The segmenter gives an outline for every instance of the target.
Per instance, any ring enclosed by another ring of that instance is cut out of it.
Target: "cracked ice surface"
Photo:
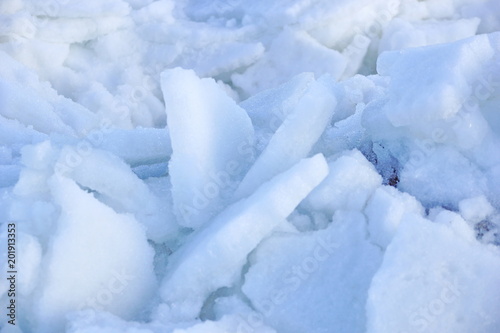
[[[141,333],[304,333],[499,332],[500,233],[500,6],[497,0],[279,0],[275,1],[217,0],[50,0],[1,0],[0,11],[0,244],[7,243],[7,224],[16,223],[17,236],[16,325],[2,312],[0,332]],[[1,247],[0,302],[4,310],[10,301],[6,245]]]

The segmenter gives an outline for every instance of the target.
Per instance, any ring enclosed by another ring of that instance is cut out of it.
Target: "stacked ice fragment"
[[[388,333],[439,332],[499,332],[500,284],[500,31],[500,9],[496,0],[294,1],[116,0],[103,2],[6,0],[0,6],[0,239],[6,240],[5,222],[18,224],[18,332],[142,332],[202,333],[212,332],[313,333],[346,332]],[[8,300],[6,278],[0,276],[0,304]],[[0,333],[15,329],[1,321]],[[2,258],[2,274],[8,271]]]

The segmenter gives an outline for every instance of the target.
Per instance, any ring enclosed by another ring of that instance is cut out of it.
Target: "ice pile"
[[[258,333],[332,333],[499,332],[500,232],[500,6],[496,0],[376,0],[294,1],[194,0],[85,0],[3,0],[0,5],[0,239],[5,243],[8,223],[17,223],[18,265],[16,327],[1,321],[0,332]],[[0,304],[8,304],[5,251],[1,251]]]

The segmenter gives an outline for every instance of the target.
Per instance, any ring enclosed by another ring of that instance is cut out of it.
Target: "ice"
[[[236,198],[240,198],[248,196],[259,186],[281,172],[289,168],[301,159],[306,157],[329,123],[333,115],[336,103],[335,99],[330,93],[320,80],[310,86],[299,101],[274,134],[269,143],[250,169],[241,182],[235,193]],[[294,133],[304,133],[301,137],[296,140],[290,140]]]
[[[96,200],[91,194],[82,190],[72,180],[61,177],[55,177],[50,180],[50,187],[56,203],[61,206],[61,214],[46,256],[43,261],[43,274],[45,282],[38,291],[38,295],[33,303],[32,318],[37,332],[55,332],[63,327],[65,314],[69,311],[90,307],[99,310],[106,310],[128,319],[133,319],[150,300],[155,287],[155,278],[153,272],[153,251],[149,246],[143,229],[131,215],[118,214],[110,208]]]
[[[379,52],[409,48],[436,44],[454,42],[469,37],[474,36],[480,23],[480,19],[476,18],[456,20],[457,21],[425,21],[414,24],[402,19],[396,18],[384,29],[384,34],[379,45]]]
[[[480,195],[487,192],[487,179],[485,174],[474,164],[454,149],[442,147],[434,147],[425,157],[425,159],[415,159],[410,161],[401,172],[399,186],[400,189],[413,195],[426,206],[441,205],[447,207],[454,207],[456,210],[458,204],[461,200]]]
[[[157,332],[141,326],[139,323],[127,321],[119,317],[108,312],[102,312],[89,309],[70,314],[68,317],[68,322],[66,332],[69,333],[150,333]]]
[[[370,240],[385,249],[389,245],[397,230],[402,220],[408,218],[406,214],[414,214],[418,216],[424,216],[424,208],[415,198],[390,186],[382,186],[377,189],[370,198],[364,211],[368,220],[368,228],[370,235]]]
[[[224,316],[221,320],[217,321],[207,321],[185,329],[175,329],[172,333],[224,333],[243,332],[248,329],[251,330],[253,329],[244,319],[239,316],[233,316]],[[262,324],[261,323],[258,327],[260,333],[276,333],[275,330]]]
[[[99,199],[118,212],[134,214],[137,219],[146,226],[146,234],[148,238],[160,243],[168,239],[174,239],[178,227],[170,214],[162,218],[159,213],[167,213],[159,207],[166,206],[150,190],[145,183],[134,174],[128,165],[114,155],[101,151],[93,149],[85,152],[85,154],[79,155],[77,150],[71,147],[64,147],[56,165],[56,172],[66,175],[72,179],[79,185],[87,190],[97,192]]]
[[[280,174],[261,186],[256,192],[249,197],[240,201],[226,209],[209,224],[191,236],[189,240],[170,259],[167,273],[162,283],[161,290],[162,299],[170,306],[174,320],[192,319],[198,316],[204,301],[210,294],[220,288],[230,286],[237,281],[244,265],[248,254],[257,246],[260,241],[269,235],[278,224],[290,214],[305,196],[327,176],[328,168],[323,156],[317,155],[311,158],[302,160],[290,169]]]
[[[324,230],[297,235],[276,235],[262,243],[250,259],[253,264],[246,275],[243,291],[249,298],[254,306],[262,313],[264,322],[270,324],[280,332],[363,332],[365,324],[365,297],[372,277],[381,262],[381,253],[366,240],[366,222],[362,214],[350,211],[337,211],[331,224]]]
[[[475,241],[472,231],[457,214],[447,214],[446,223],[435,223],[416,216],[403,220],[392,242],[388,247],[381,267],[375,276],[371,284],[367,306],[368,320],[367,332],[437,332],[442,331],[465,332],[496,332],[500,327],[496,310],[500,305],[500,297],[494,291],[500,278],[499,253],[498,248],[481,245]]]
[[[103,3],[97,0],[88,0],[85,4],[73,1],[60,1],[52,3],[50,7],[46,4],[40,3],[35,0],[26,0],[27,5],[31,7],[32,13],[40,15],[48,15],[52,17],[71,17],[78,18],[85,17],[108,16],[123,16],[129,13],[129,7],[127,3],[121,0],[113,0]]]
[[[132,0],[0,0],[0,244],[5,244],[7,223],[17,224],[17,327],[0,322],[0,332],[81,333],[310,332],[377,333],[463,332],[498,333],[498,305],[500,225],[500,6],[498,0]],[[0,305],[9,303],[5,247],[1,252]]]
[[[0,188],[5,187],[13,186],[17,181],[18,180],[21,169],[20,167],[11,165],[0,165]]]
[[[176,213],[182,225],[195,228],[200,226],[221,210],[224,197],[233,189],[233,182],[253,159],[252,143],[254,130],[246,112],[227,96],[212,79],[199,79],[193,72],[177,68],[162,73],[162,83],[173,152],[169,167],[171,177],[173,197]]]
[[[256,142],[256,147],[259,154],[264,149],[275,132],[281,125],[286,116],[292,112],[310,86],[315,82],[313,73],[303,73],[296,76],[289,81],[277,87],[263,91],[251,97],[240,103],[240,106],[246,110],[255,128]]]
[[[9,97],[2,98],[2,115],[7,118],[15,119],[41,132],[48,134],[52,132],[56,132],[70,134],[74,133],[71,129],[75,130],[79,133],[86,131],[96,125],[97,120],[94,114],[87,109],[76,103],[59,95],[55,90],[44,82],[34,73],[26,68],[6,54],[0,51],[0,60],[3,65],[0,69],[0,94],[7,94]],[[51,57],[51,61],[54,62],[54,57]],[[16,92],[12,91],[14,88]]]
[[[140,128],[132,130],[104,128],[87,133],[85,138],[93,147],[108,151],[113,154],[119,157],[132,166],[147,165],[153,164],[168,160],[172,154],[172,149],[168,130],[151,128]]]
[[[500,30],[500,20],[495,14],[500,8],[499,3],[494,0],[490,0],[482,3],[476,3],[471,1],[463,6],[460,10],[462,15],[467,18],[470,17],[476,17],[481,19],[480,23],[478,33],[489,33],[494,32]]]
[[[377,64],[377,71],[382,75],[391,75],[391,81],[388,94],[391,99],[385,107],[388,118],[394,126],[403,126],[411,125],[416,127],[424,123],[441,119],[448,119],[458,113],[463,103],[471,93],[471,84],[480,79],[481,68],[483,63],[488,61],[494,56],[494,50],[487,35],[482,35],[450,44],[438,45],[398,52],[388,52],[381,55]],[[422,95],[412,93],[417,89],[426,88],[427,93]]]
[[[359,211],[363,209],[367,201],[375,190],[381,185],[382,179],[373,166],[358,150],[343,152],[333,161],[329,163],[329,174],[325,180],[315,189],[311,193],[304,202],[304,205],[317,211],[321,211],[330,216],[338,209]]]
[[[225,45],[219,46],[215,48],[208,47],[203,53],[197,53],[185,58],[179,65],[183,67],[192,69],[201,77],[217,77],[249,66],[255,63],[258,59],[262,57],[264,53],[264,46],[260,43],[246,43],[232,42]]]
[[[336,78],[340,78],[344,71],[346,66],[346,61],[342,55],[337,51],[327,48],[320,44],[305,32],[295,31],[286,28],[273,42],[269,50],[257,63],[250,67],[242,74],[233,74],[232,81],[248,95],[252,95],[265,89],[275,87],[290,79],[294,76],[303,72],[314,72],[318,78],[322,74],[327,73]]]
[[[16,84],[11,83],[5,80],[0,78],[0,99],[2,102],[0,105],[1,115],[6,118],[11,119],[16,119],[26,125],[32,125],[35,130],[48,134],[52,132],[60,133],[70,135],[74,133],[71,128],[64,124],[54,111],[53,107],[40,96],[38,96],[29,89]]]

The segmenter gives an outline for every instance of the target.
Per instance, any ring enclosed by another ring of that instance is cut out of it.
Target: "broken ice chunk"
[[[328,167],[323,155],[317,155],[311,158],[302,160],[290,169],[264,184],[251,196],[229,207],[204,228],[197,231],[171,258],[168,269],[161,288],[161,297],[169,305],[175,320],[183,320],[192,319],[198,316],[204,301],[211,293],[224,286],[231,286],[239,277],[241,270],[245,263],[248,254],[285,218],[289,215],[306,195],[325,178],[328,172]]]

